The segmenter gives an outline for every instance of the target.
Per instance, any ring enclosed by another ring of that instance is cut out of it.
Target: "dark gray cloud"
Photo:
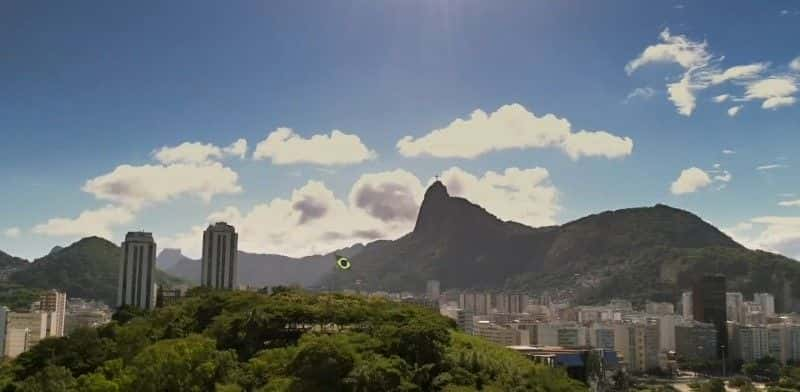
[[[357,230],[350,233],[343,233],[330,231],[323,234],[322,238],[325,240],[330,241],[353,238],[357,238],[369,240],[374,240],[379,239],[384,237],[384,233],[378,230],[372,229],[374,230]]]
[[[385,222],[399,220],[410,221],[416,219],[418,207],[412,190],[400,184],[394,183],[384,183],[375,185],[367,184],[362,186],[356,190],[354,199],[356,206],[363,209],[373,216]]]
[[[329,209],[327,205],[322,202],[306,196],[305,198],[294,203],[292,208],[300,213],[300,217],[299,224],[301,225],[320,218],[326,215]]]
[[[354,237],[362,238],[366,239],[371,240],[379,239],[384,237],[384,234],[378,230],[357,230],[353,233]]]

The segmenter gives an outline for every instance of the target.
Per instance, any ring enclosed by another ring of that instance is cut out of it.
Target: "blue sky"
[[[86,235],[99,234],[118,242],[126,230],[153,230],[161,247],[176,246],[193,255],[199,252],[199,231],[209,220],[228,219],[239,227],[245,250],[297,255],[330,250],[349,243],[396,237],[413,227],[412,211],[432,177],[440,174],[453,192],[481,204],[500,217],[535,225],[559,223],[604,210],[663,203],[693,211],[749,245],[800,257],[800,191],[797,156],[800,145],[800,103],[794,102],[800,82],[799,46],[791,43],[800,35],[800,3],[793,1],[700,2],[410,1],[247,1],[229,2],[182,1],[140,3],[5,1],[0,14],[0,195],[0,250],[32,259]],[[566,131],[560,123],[503,128],[550,114],[569,121]],[[475,110],[483,110],[489,119],[452,127],[454,119],[469,120]],[[676,90],[685,78],[694,101],[688,114],[686,97]],[[410,135],[417,153],[402,152],[397,142]],[[244,155],[224,149],[241,138],[248,144]],[[459,144],[485,146],[476,155],[459,149]],[[448,130],[438,142],[424,137],[437,129]],[[158,160],[160,149],[167,148],[173,161]],[[270,148],[256,146],[272,134],[276,136]],[[582,130],[601,138],[571,138]]]

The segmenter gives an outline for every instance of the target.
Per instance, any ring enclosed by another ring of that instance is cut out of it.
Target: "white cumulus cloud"
[[[794,58],[789,64],[790,69],[795,71],[799,71],[800,73],[800,56]]]
[[[248,148],[248,144],[246,139],[240,138],[227,147],[223,150],[226,154],[237,157],[243,160],[246,156]]]
[[[679,176],[671,185],[671,192],[676,195],[680,195],[695,192],[700,189],[706,187],[712,183],[712,179],[710,175],[703,170],[695,167],[682,170]]]
[[[111,172],[89,180],[85,184],[82,189],[99,199],[114,202],[135,210],[149,204],[168,201],[181,196],[196,196],[208,202],[213,196],[224,194],[233,194],[241,192],[242,188],[238,183],[238,174],[219,163],[215,162],[204,164],[186,164],[182,163],[167,165],[146,165],[140,166],[120,165]]]
[[[778,203],[780,206],[789,207],[800,207],[800,199],[796,199],[798,200],[785,200]]]
[[[228,147],[222,148],[209,143],[193,142],[185,142],[177,146],[172,147],[164,146],[153,152],[153,157],[162,164],[185,163],[190,163],[194,164],[207,163],[221,159],[225,156],[237,156],[244,159],[247,149],[247,141],[244,139],[239,139]]]
[[[279,165],[299,164],[330,165],[346,165],[360,163],[374,158],[378,155],[366,146],[357,135],[344,133],[338,130],[333,130],[330,135],[314,135],[309,138],[304,138],[289,128],[278,128],[265,139],[257,144],[254,153],[253,158],[258,160],[271,159],[272,163]]]
[[[733,117],[734,117],[739,114],[743,107],[742,105],[738,105],[736,106],[730,107],[727,111],[728,116]]]
[[[288,198],[277,198],[259,203],[246,210],[231,206],[212,213],[205,222],[191,227],[185,232],[161,238],[162,246],[181,248],[185,254],[197,257],[200,252],[204,223],[225,220],[238,228],[240,249],[251,252],[266,252],[297,256],[324,253],[360,242],[398,238],[413,229],[424,192],[422,183],[430,183],[433,179],[424,182],[410,172],[399,170],[365,174],[352,185],[347,200],[339,199],[323,182],[311,181],[293,191]],[[556,187],[551,184],[547,170],[540,168],[525,169],[511,168],[501,173],[487,172],[478,176],[453,166],[444,172],[441,179],[447,186],[451,195],[464,197],[482,206],[500,218],[536,226],[553,224],[559,207]]]
[[[112,239],[112,228],[129,223],[134,219],[133,213],[126,208],[109,205],[98,209],[85,211],[75,218],[53,218],[44,223],[34,226],[32,231],[37,234],[52,236],[99,236],[108,239]]]
[[[685,116],[690,116],[693,112],[696,106],[696,100],[695,91],[704,87],[704,85],[699,84],[692,79],[691,73],[687,72],[678,82],[667,84],[668,98],[678,109],[678,113]]]
[[[3,233],[7,238],[16,238],[20,237],[21,233],[21,229],[17,227],[11,227],[4,230]]]
[[[460,196],[482,206],[499,218],[505,220],[511,220],[531,226],[543,226],[555,224],[555,216],[560,209],[557,189],[550,181],[549,173],[546,169],[538,167],[529,169],[509,168],[501,173],[490,171],[479,177],[465,171],[456,166],[443,172],[440,179],[447,187],[450,194],[454,196]]]
[[[573,132],[569,121],[551,114],[538,117],[520,104],[509,104],[501,107],[493,113],[487,113],[481,110],[475,110],[468,119],[457,119],[444,128],[434,130],[418,139],[407,135],[397,142],[397,148],[402,155],[408,157],[428,156],[440,158],[473,158],[494,151],[513,149],[525,149],[553,147],[562,149],[573,159],[596,156],[610,158],[618,158],[630,155],[633,149],[633,140],[627,137],[620,137],[604,131],[585,131]]]
[[[713,97],[713,101],[717,103],[721,103],[727,101],[730,96],[729,94],[723,94]]]
[[[732,228],[724,230],[736,240],[748,247],[758,249],[780,253],[800,260],[800,216],[759,216],[738,224]]]
[[[220,148],[211,144],[206,144],[198,142],[186,142],[174,147],[169,147],[165,146],[153,153],[154,158],[158,161],[165,164],[178,163],[202,163],[207,162],[212,159],[218,159],[222,157],[222,152]]]
[[[762,104],[762,108],[767,109],[776,109],[783,106],[788,106],[793,104],[797,101],[792,95],[798,91],[797,83],[795,79],[791,77],[786,76],[782,77],[772,77],[750,83],[746,88],[745,99],[750,100],[764,100]]]
[[[790,106],[797,102],[795,97],[772,97],[765,100],[762,104],[762,109],[775,109],[786,106]]]

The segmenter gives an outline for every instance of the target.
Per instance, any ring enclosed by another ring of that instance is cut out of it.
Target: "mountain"
[[[166,248],[161,251],[157,257],[157,261],[156,263],[158,267],[163,270],[167,270],[173,267],[180,261],[185,258],[179,249],[170,248]]]
[[[0,250],[0,269],[4,270],[7,269],[20,268],[25,266],[29,263],[26,260],[16,257],[10,255]]]
[[[640,302],[647,299],[674,301],[683,289],[688,289],[696,276],[705,273],[723,273],[729,278],[729,290],[743,291],[746,295],[761,291],[774,293],[779,309],[793,309],[800,298],[800,264],[788,258],[771,253],[746,249],[716,228],[690,212],[663,205],[604,212],[558,226],[533,228],[514,222],[502,221],[479,206],[461,198],[450,196],[442,183],[437,181],[427,189],[413,232],[393,241],[377,241],[366,246],[363,251],[351,259],[353,267],[345,272],[337,271],[324,277],[325,284],[346,287],[353,286],[357,279],[367,289],[423,291],[427,279],[437,279],[444,288],[502,289],[557,293],[586,302],[602,302],[614,297],[628,297]]]
[[[10,275],[10,280],[14,283],[30,288],[48,289],[53,288],[66,291],[69,297],[81,297],[91,299],[100,300],[108,304],[114,304],[116,300],[119,263],[121,256],[121,249],[117,245],[99,237],[89,237],[78,241],[58,251],[38,259]],[[156,272],[156,281],[160,284],[171,284],[179,282],[161,271]]]
[[[296,284],[307,287],[316,284],[323,276],[334,268],[334,253],[350,257],[357,254],[363,249],[363,245],[359,244],[327,254],[295,258],[272,254],[257,254],[238,251],[238,283],[256,287]],[[182,256],[172,267],[165,269],[171,275],[199,284],[201,275],[201,261]],[[164,252],[159,255],[159,264],[162,264],[160,260]],[[169,253],[165,256],[173,257]]]

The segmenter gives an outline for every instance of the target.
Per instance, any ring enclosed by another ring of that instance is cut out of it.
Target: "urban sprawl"
[[[345,289],[350,293],[413,303],[429,307],[454,320],[460,330],[522,353],[537,361],[553,366],[564,367],[571,376],[585,380],[588,358],[598,358],[605,372],[624,370],[635,373],[651,372],[674,373],[682,363],[717,363],[721,369],[709,369],[710,373],[725,375],[725,363],[750,362],[769,356],[783,363],[800,362],[800,314],[776,312],[774,296],[769,293],[754,293],[749,301],[741,292],[727,292],[725,276],[707,275],[699,278],[694,286],[686,290],[676,302],[647,302],[637,309],[630,300],[616,299],[603,306],[584,306],[545,294],[534,296],[524,293],[450,289],[442,290],[439,281],[427,281],[426,293],[359,292]],[[12,358],[29,349],[43,338],[68,334],[75,328],[100,325],[110,320],[111,310],[105,304],[76,298],[67,300],[65,293],[52,290],[47,292],[24,313],[0,308],[2,354]],[[189,287],[159,288],[155,283],[156,244],[151,233],[133,232],[127,234],[122,246],[119,274],[117,307],[128,306],[150,309],[179,301]],[[234,228],[225,222],[208,226],[203,235],[201,286],[216,289],[265,290],[261,288],[239,287],[237,280],[238,237]]]

